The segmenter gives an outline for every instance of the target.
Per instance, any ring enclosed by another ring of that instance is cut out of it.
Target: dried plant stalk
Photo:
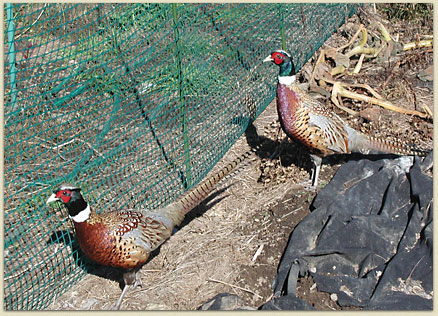
[[[415,115],[420,117],[425,118],[429,117],[429,115],[425,113],[414,110],[411,110],[398,107],[394,105],[390,102],[385,100],[379,99],[365,95],[356,93],[348,90],[344,88],[340,82],[336,82],[336,93],[343,97],[347,97],[356,100],[378,105],[386,109],[400,113],[410,115]],[[333,89],[335,91],[335,84]]]

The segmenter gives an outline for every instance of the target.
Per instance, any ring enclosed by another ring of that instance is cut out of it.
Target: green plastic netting
[[[356,9],[356,5],[342,4],[36,4],[5,4],[4,17],[4,136],[4,206],[4,309],[9,310],[44,309],[58,296],[84,276],[89,265],[77,249],[66,212],[59,206],[46,207],[45,202],[54,187],[61,182],[70,182],[80,186],[88,200],[99,210],[140,207],[153,208],[166,204],[200,181],[245,130],[247,125],[274,99],[276,72],[261,62],[273,49],[285,47],[292,52],[298,70],[322,44]]]

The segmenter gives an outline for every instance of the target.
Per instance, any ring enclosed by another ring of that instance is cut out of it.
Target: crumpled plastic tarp
[[[334,294],[340,306],[356,306],[366,310],[433,310],[433,237],[433,182],[432,178],[421,171],[433,165],[432,151],[426,158],[402,157],[390,159],[380,159],[373,161],[369,159],[352,160],[342,165],[328,185],[318,193],[312,204],[313,210],[293,231],[280,263],[277,276],[273,283],[274,297],[260,309],[269,310],[275,309],[292,310],[314,309],[310,305],[296,297],[296,284],[298,277],[310,274],[317,286],[318,290]]]

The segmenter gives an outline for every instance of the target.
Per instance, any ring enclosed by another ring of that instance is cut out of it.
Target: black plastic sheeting
[[[433,157],[431,152],[423,161],[416,157],[402,157],[391,159],[349,161],[340,168],[331,181],[316,197],[312,204],[314,209],[293,231],[280,263],[277,276],[273,283],[274,297],[260,309],[267,310],[301,310],[314,308],[296,297],[296,285],[298,277],[310,274],[315,282],[319,291],[334,293],[340,306],[356,306],[366,310],[433,310],[433,227],[433,182],[430,176],[425,175],[422,171],[432,166]]]

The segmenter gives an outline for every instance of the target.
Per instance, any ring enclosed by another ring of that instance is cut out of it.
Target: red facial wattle
[[[284,55],[280,54],[282,53],[274,52],[276,53],[273,53],[271,57],[273,60],[275,64],[280,65],[284,62]]]
[[[61,199],[63,203],[67,203],[69,202],[71,198],[71,193],[73,193],[69,190],[61,190],[56,193],[56,198]]]

